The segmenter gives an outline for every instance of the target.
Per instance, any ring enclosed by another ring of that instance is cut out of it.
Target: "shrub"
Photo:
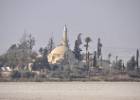
[[[18,71],[13,71],[12,76],[10,77],[15,78],[20,78],[21,77],[21,73]]]

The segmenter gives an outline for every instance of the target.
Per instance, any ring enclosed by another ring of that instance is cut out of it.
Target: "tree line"
[[[24,33],[19,42],[16,44],[11,45],[9,48],[5,53],[0,56],[0,67],[4,67],[8,66],[13,69],[24,70],[29,70],[28,65],[30,63],[32,63],[32,68],[31,70],[43,71],[47,69],[48,70],[56,70],[54,69],[58,66],[57,65],[53,65],[55,66],[51,67],[48,61],[48,54],[55,48],[55,44],[53,38],[51,37],[48,42],[48,44],[44,47],[40,47],[38,51],[38,52],[33,50],[33,48],[35,45],[36,40],[35,39],[31,34]],[[81,37],[82,33],[79,33],[75,41],[74,49],[72,50],[75,57],[79,62],[81,62],[85,61],[85,67],[84,71],[87,71],[87,74],[90,75],[91,71],[91,69],[95,68],[98,72],[102,69],[99,67],[104,67],[103,62],[104,64],[104,62],[108,64],[108,67],[110,67],[119,71],[120,72],[140,72],[139,65],[139,51],[137,48],[136,55],[137,56],[132,56],[129,61],[128,60],[126,65],[125,65],[122,59],[118,59],[118,56],[116,56],[116,61],[111,62],[111,60],[110,60],[112,55],[110,52],[108,55],[108,59],[103,59],[102,49],[103,45],[100,38],[98,38],[97,46],[97,50],[93,50],[93,52],[90,52],[89,48],[92,40],[91,37],[86,37],[83,44]],[[81,48],[81,45],[84,45],[85,52],[83,54],[83,48]],[[42,57],[39,57],[40,56]]]

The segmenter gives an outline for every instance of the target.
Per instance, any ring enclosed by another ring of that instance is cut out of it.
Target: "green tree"
[[[14,44],[10,46],[5,55],[7,63],[6,61],[6,65],[8,65],[12,67],[14,67],[19,64],[20,65],[24,66],[28,64],[28,63],[32,61],[32,49],[35,44],[35,40],[30,33],[30,35],[24,33],[18,44]]]
[[[93,58],[93,67],[97,67],[97,54],[95,50]]]
[[[136,63],[135,58],[135,56],[130,57],[132,58],[127,62],[127,69],[128,71],[132,71],[135,70]]]
[[[39,51],[41,53],[42,57],[37,59],[34,63],[33,68],[33,70],[41,70],[42,68],[42,70],[46,69],[50,69],[49,63],[48,60],[48,56],[47,58],[48,54],[48,50],[46,46],[45,48],[40,48]]]
[[[17,51],[18,48],[16,44],[13,44],[13,46],[12,44],[5,55],[7,60],[7,65],[11,66],[12,67],[16,66],[18,64],[18,60]]]
[[[39,50],[39,52],[42,56],[43,54],[43,50],[42,46]]]
[[[33,60],[31,59],[32,49],[35,44],[35,39],[30,33],[29,35],[26,33],[24,33],[20,40],[20,43],[18,45],[18,52],[17,50],[18,54],[18,59],[20,64],[25,66],[26,65]]]
[[[112,56],[110,52],[108,55],[108,60],[110,64],[111,62],[111,56]]]
[[[82,50],[80,47],[81,43],[82,45],[81,37],[81,33],[79,33],[75,42],[74,50],[75,58],[79,60],[79,62],[82,58],[81,52]]]
[[[123,65],[123,63],[121,59],[119,59],[117,63],[117,69],[121,71],[122,71]]]
[[[123,61],[122,59],[118,59],[116,63],[116,61],[113,61],[112,66],[113,68],[121,72],[123,72],[124,68]]]
[[[33,34],[29,34],[28,39],[27,41],[30,49],[31,51],[32,49],[35,44],[35,38],[31,35]]]
[[[102,54],[102,44],[100,38],[98,38],[97,49],[97,54],[98,60],[99,58]]]
[[[0,67],[4,66],[5,64],[6,66],[8,59],[7,61],[7,56],[8,55],[4,54],[0,56]]]
[[[136,55],[136,66],[138,70],[139,64],[139,50],[137,48]]]

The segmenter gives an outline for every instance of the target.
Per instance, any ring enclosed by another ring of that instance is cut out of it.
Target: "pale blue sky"
[[[63,29],[64,24],[67,24],[68,30],[69,40],[72,50],[73,48],[74,42],[78,33],[83,33],[82,37],[90,36],[92,39],[91,47],[91,51],[95,50],[98,36],[100,37],[103,43],[103,51],[105,57],[110,51],[114,56],[118,55],[123,58],[126,58],[134,54],[136,48],[140,48],[140,0],[0,0],[0,54],[6,51],[11,44],[17,43],[25,30],[33,35],[36,39],[36,43],[35,50],[39,49],[39,47],[43,47],[47,44],[49,37],[53,36],[57,45],[61,39],[62,35]]]

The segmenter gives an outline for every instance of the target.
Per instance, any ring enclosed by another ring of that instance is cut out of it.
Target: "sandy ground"
[[[2,82],[0,84],[0,100],[140,100],[140,83],[138,82],[18,82],[16,83],[12,82],[8,83]]]

